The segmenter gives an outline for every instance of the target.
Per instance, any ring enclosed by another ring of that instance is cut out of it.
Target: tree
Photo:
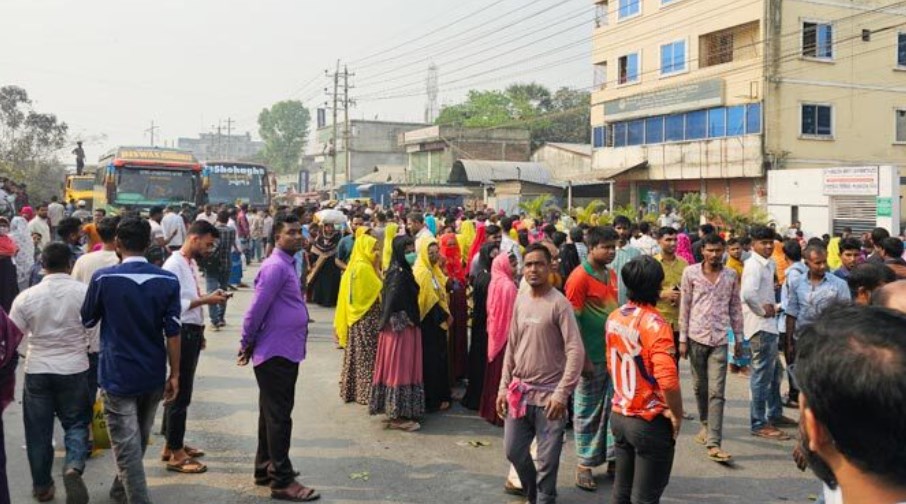
[[[535,83],[509,85],[504,91],[492,90],[470,90],[464,102],[444,107],[438,117],[436,124],[480,128],[510,126],[515,128],[522,127],[529,129],[531,133],[532,148],[536,148],[546,142],[588,143],[590,138],[590,93],[562,88],[552,94],[545,86]]]
[[[531,200],[521,202],[518,206],[522,210],[529,216],[537,219],[541,219],[547,211],[553,210],[560,211],[559,207],[552,201],[553,196],[549,194],[543,194]]]
[[[293,100],[287,100],[276,103],[269,109],[265,108],[260,113],[258,119],[259,133],[265,143],[263,155],[269,166],[279,173],[291,173],[297,171],[307,142],[309,132],[310,114],[308,110],[301,101]]]
[[[25,89],[15,86],[5,86],[0,89],[0,174],[10,178],[19,183],[27,184],[30,197],[35,201],[44,201],[53,195],[59,195],[63,182],[63,168],[56,156],[57,152],[68,143],[68,125],[64,122],[59,121],[55,115],[35,111]]]

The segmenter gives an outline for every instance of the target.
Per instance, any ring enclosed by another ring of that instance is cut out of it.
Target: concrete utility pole
[[[227,148],[226,159],[230,160],[232,159],[231,138],[231,128],[233,123],[236,123],[230,117],[226,120],[227,126]]]
[[[349,109],[351,102],[349,95],[350,86],[349,85],[349,79],[350,75],[346,66],[345,65],[343,74],[344,78],[344,121],[345,125],[344,138],[345,162],[345,168],[346,184],[350,183],[352,175],[351,170],[351,155],[352,151],[351,140],[351,133],[349,113]]]
[[[331,154],[333,162],[332,163],[332,194],[335,196],[331,199],[336,199],[337,192],[336,189],[337,152],[337,131],[338,109],[337,104],[339,80],[339,68],[340,62],[338,58],[334,75],[333,104],[333,113],[332,136],[333,148]]]
[[[146,133],[150,133],[150,142],[152,147],[156,146],[155,145],[155,130],[159,130],[159,126],[156,126],[153,120],[152,120],[150,124],[150,128],[145,130]]]

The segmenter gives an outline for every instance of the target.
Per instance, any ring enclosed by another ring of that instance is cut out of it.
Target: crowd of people
[[[613,478],[613,502],[658,502],[671,477],[676,439],[684,420],[695,420],[703,457],[722,464],[734,459],[724,445],[723,424],[727,375],[749,379],[750,433],[765,440],[784,441],[798,428],[795,464],[812,469],[824,483],[827,502],[897,502],[906,498],[902,441],[906,435],[906,351],[903,242],[879,227],[860,239],[850,233],[808,239],[795,223],[784,237],[766,225],[737,232],[706,223],[692,236],[674,221],[658,227],[617,215],[610,226],[577,225],[554,213],[542,219],[497,212],[362,206],[326,211],[316,205],[255,211],[245,206],[151,208],[147,216],[79,212],[54,202],[19,209],[12,223],[0,220],[0,266],[3,291],[11,290],[0,324],[0,408],[10,403],[19,352],[25,355],[24,418],[33,495],[40,503],[54,499],[52,428],[55,417],[63,424],[66,453],[63,476],[68,503],[89,501],[82,475],[91,449],[91,410],[100,398],[117,469],[110,495],[116,502],[151,503],[142,460],[159,404],[164,403],[162,460],[170,472],[205,473],[204,449],[185,442],[195,371],[206,343],[205,328],[222,329],[229,298],[242,283],[242,269],[259,260],[251,305],[243,315],[237,365],[252,365],[259,390],[258,446],[253,471],[255,485],[268,486],[274,499],[302,502],[318,499],[319,492],[301,483],[289,457],[296,384],[308,337],[308,302],[335,309],[334,335],[343,360],[337,388],[342,401],[367,406],[370,415],[382,415],[387,428],[413,434],[432,413],[446,411],[457,401],[503,431],[505,454],[511,465],[502,487],[534,503],[555,503],[564,432],[571,427],[575,446],[575,486],[596,492],[596,468]],[[679,376],[682,365],[692,373],[694,415],[684,412]],[[0,484],[0,504],[10,501],[4,469]],[[798,408],[798,421],[783,414],[783,407]]]
[[[316,235],[311,257],[323,262],[308,277],[310,292],[332,295],[311,297],[312,302],[337,308],[334,326],[339,348],[345,348],[340,383],[341,400],[367,405],[371,414],[386,414],[388,428],[413,432],[430,412],[447,410],[454,399],[495,425],[503,425],[507,457],[514,466],[504,485],[507,492],[526,496],[530,502],[554,502],[564,427],[571,423],[576,447],[575,485],[587,491],[597,490],[593,469],[602,466],[614,479],[614,502],[656,502],[670,479],[674,440],[684,419],[698,421],[697,443],[704,447],[703,456],[718,463],[731,462],[734,456],[724,448],[723,423],[727,375],[737,374],[750,380],[750,434],[767,440],[790,440],[789,428],[803,427],[782,410],[804,406],[793,369],[799,353],[799,336],[843,306],[876,304],[886,284],[902,292],[904,274],[903,241],[879,227],[857,239],[847,227],[839,235],[806,239],[797,222],[782,237],[774,227],[757,226],[740,233],[705,223],[691,237],[674,221],[658,228],[617,215],[612,226],[571,225],[555,214],[543,221],[495,212],[399,212],[367,208],[350,210],[350,225],[344,237],[330,225],[308,224]],[[685,359],[693,382],[694,414],[684,413],[677,372]],[[788,375],[787,394],[780,395],[785,368]]]

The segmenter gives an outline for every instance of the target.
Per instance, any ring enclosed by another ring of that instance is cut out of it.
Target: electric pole
[[[145,130],[145,133],[150,133],[150,142],[152,147],[156,146],[155,145],[155,130],[159,130],[159,126],[156,126],[153,120],[152,120],[150,124],[150,128]]]
[[[346,66],[344,64],[344,70],[343,74],[344,80],[344,121],[345,125],[344,138],[345,162],[345,172],[346,182],[348,185],[351,181],[352,172],[351,167],[351,134],[349,113],[349,109],[351,102],[349,95],[350,86],[349,85],[349,79],[350,75]]]
[[[331,154],[333,159],[332,168],[332,192],[335,197],[332,199],[336,199],[336,181],[337,157],[337,131],[338,109],[337,105],[339,78],[339,66],[340,62],[338,58],[334,75],[333,104],[332,140],[333,146]]]
[[[232,141],[231,134],[231,127],[234,122],[230,117],[226,120],[227,128],[227,151],[225,159],[230,160],[232,159],[232,155],[231,142]]]

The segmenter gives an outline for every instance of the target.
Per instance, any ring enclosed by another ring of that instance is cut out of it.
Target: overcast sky
[[[439,67],[439,104],[460,102],[469,88],[501,88],[512,82],[536,81],[552,88],[563,86],[586,88],[591,84],[592,69],[590,57],[593,9],[589,0],[288,0],[162,0],[148,1],[118,0],[2,0],[0,16],[0,85],[14,84],[26,88],[38,111],[54,113],[69,124],[74,137],[85,139],[89,162],[114,145],[150,143],[146,130],[152,120],[160,127],[155,143],[207,132],[221,120],[233,118],[235,132],[249,131],[257,137],[257,112],[277,101],[290,98],[303,100],[312,112],[327,100],[323,90],[329,83],[323,72],[340,58],[355,74],[351,96],[359,101],[351,115],[355,118],[419,121],[424,117],[426,68],[433,60]]]

